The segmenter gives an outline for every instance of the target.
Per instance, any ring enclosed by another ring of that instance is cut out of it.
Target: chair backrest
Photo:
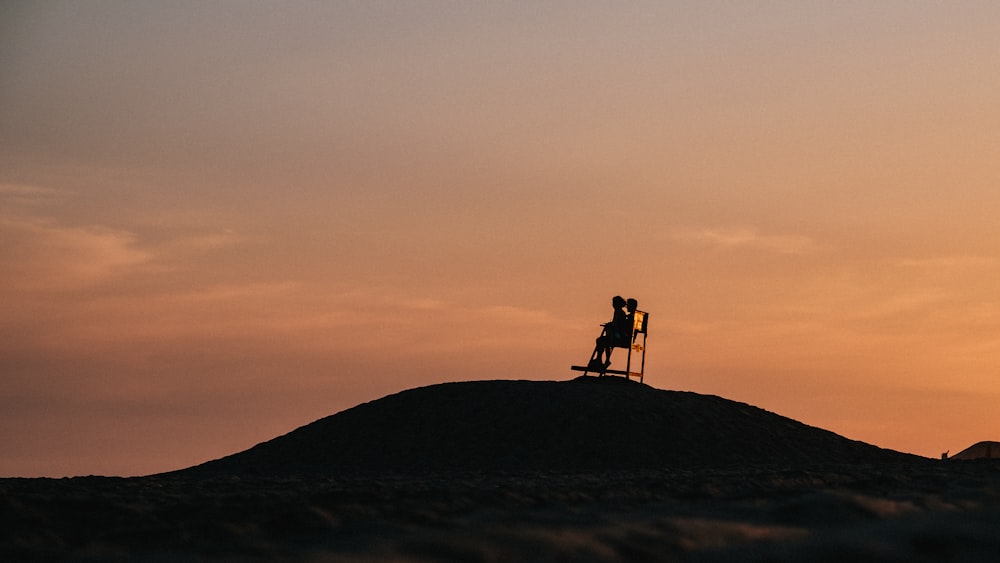
[[[634,314],[633,337],[638,334],[647,334],[648,322],[649,314],[646,312],[637,310]]]

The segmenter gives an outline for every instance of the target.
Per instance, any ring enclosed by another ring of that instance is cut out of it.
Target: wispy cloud
[[[671,239],[687,243],[703,245],[721,249],[744,249],[793,255],[811,254],[819,250],[819,246],[812,238],[796,235],[770,235],[762,234],[753,228],[694,228],[674,231],[671,235]]]
[[[60,291],[86,288],[127,272],[151,260],[151,253],[138,247],[137,237],[133,232],[98,225],[82,226],[68,225],[39,212],[38,207],[66,202],[74,195],[71,191],[40,186],[7,183],[0,185],[0,260],[0,288],[10,291]]]
[[[186,234],[178,235],[150,246],[151,251],[155,254],[160,262],[159,267],[166,269],[174,268],[198,256],[225,250],[240,245],[252,242],[252,238],[238,233],[231,228],[194,234]]]
[[[54,203],[64,200],[72,194],[68,191],[39,186],[16,184],[0,184],[0,201],[9,205],[40,205]]]
[[[909,268],[930,269],[945,269],[949,270],[956,269],[978,268],[991,267],[999,263],[996,258],[984,256],[958,255],[918,259],[903,259],[896,261],[895,265],[899,267]]]
[[[878,299],[871,302],[864,308],[858,308],[850,316],[859,319],[874,319],[890,317],[906,314],[925,313],[937,307],[953,298],[954,294],[944,288],[916,288],[905,291],[901,291],[892,295],[885,295]]]
[[[0,282],[9,289],[28,290],[70,290],[91,286],[151,260],[151,254],[137,247],[135,234],[129,232],[101,227],[71,227],[44,220],[0,218]]]

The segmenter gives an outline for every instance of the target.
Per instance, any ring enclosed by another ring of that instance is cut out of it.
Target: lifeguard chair
[[[596,349],[587,366],[571,366],[571,370],[582,371],[586,375],[590,373],[598,373],[601,377],[607,374],[624,375],[628,380],[632,377],[638,377],[640,382],[643,382],[644,376],[645,353],[649,314],[643,311],[635,310],[633,317],[633,323],[632,334],[630,342],[617,344],[615,348],[627,348],[628,352],[625,370],[611,369],[597,369],[592,366],[599,353]],[[638,364],[638,371],[632,371],[634,364]],[[602,330],[602,337],[607,331],[607,325]],[[642,337],[640,344],[639,339],[640,333]]]

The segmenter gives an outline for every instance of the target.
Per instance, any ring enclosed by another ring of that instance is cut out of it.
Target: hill
[[[265,476],[316,474],[336,475],[409,474],[449,471],[543,471],[570,472],[676,468],[810,465],[904,461],[918,458],[849,439],[743,403],[691,392],[665,391],[620,378],[581,377],[570,381],[478,381],[440,384],[405,391],[334,414],[245,451],[181,471],[190,474],[227,474]]]
[[[963,460],[980,459],[993,459],[1000,458],[1000,442],[992,441],[981,441],[950,457],[949,459]]]

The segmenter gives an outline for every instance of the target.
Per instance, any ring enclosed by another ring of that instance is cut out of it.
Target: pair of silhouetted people
[[[612,320],[604,325],[604,330],[597,340],[590,367],[604,371],[610,364],[613,347],[629,347],[633,336],[634,316],[637,306],[637,300],[632,298],[627,300],[618,295],[611,300],[614,311]]]

